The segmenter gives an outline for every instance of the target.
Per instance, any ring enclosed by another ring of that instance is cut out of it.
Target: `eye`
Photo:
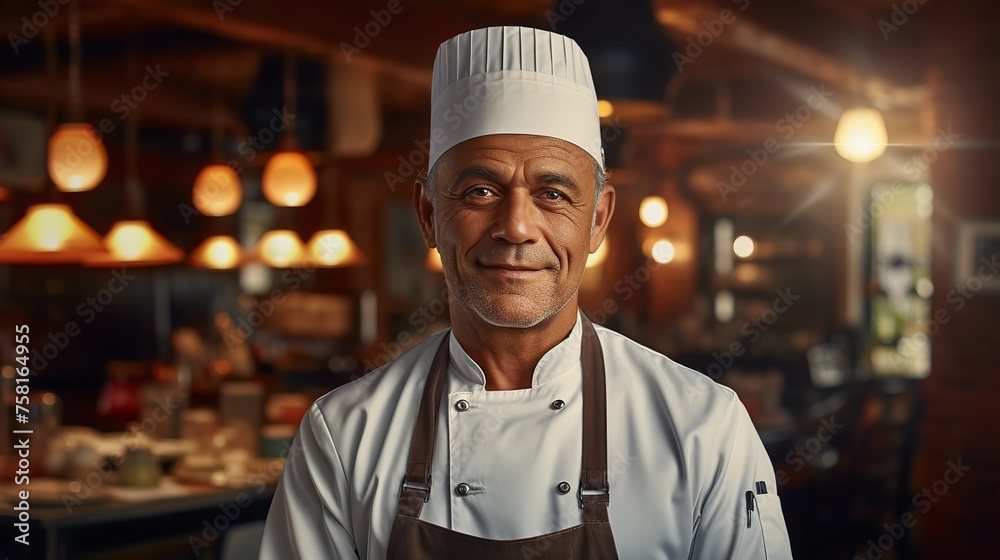
[[[492,204],[498,200],[499,196],[494,189],[488,186],[476,186],[468,189],[465,193],[465,197],[468,204],[473,205],[479,205],[479,206]]]
[[[551,201],[557,201],[566,200],[565,194],[554,190],[549,190],[544,192],[541,196],[546,200]]]

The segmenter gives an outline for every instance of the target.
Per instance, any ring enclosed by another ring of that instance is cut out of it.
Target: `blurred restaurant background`
[[[591,318],[733,388],[747,407],[774,464],[793,550],[797,558],[988,558],[998,550],[1000,452],[996,444],[1000,286],[1000,132],[995,3],[966,0],[469,0],[264,3],[238,0],[6,0],[0,7],[0,138],[0,419],[2,553],[35,558],[252,558],[283,456],[306,408],[317,396],[366,374],[448,324],[448,298],[436,253],[424,247],[411,205],[413,180],[427,165],[431,66],[438,44],[459,32],[490,25],[515,24],[554,30],[574,38],[589,56],[600,100],[606,156],[619,199],[606,242],[591,258],[581,289],[581,307]],[[19,483],[19,433],[30,427],[30,484]],[[27,511],[17,492],[31,490]],[[455,114],[476,109],[473,98]],[[29,531],[29,547],[14,541]]]

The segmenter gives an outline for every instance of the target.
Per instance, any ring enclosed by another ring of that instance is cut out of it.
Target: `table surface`
[[[114,488],[103,491],[100,497],[89,503],[65,505],[49,498],[45,503],[33,503],[29,495],[29,510],[31,530],[31,544],[24,557],[52,559],[76,558],[85,552],[92,553],[169,538],[201,536],[204,525],[223,515],[227,515],[226,527],[261,520],[265,517],[275,488],[274,484],[254,484],[239,488],[224,488],[201,484],[178,483],[165,476],[158,491],[140,491]],[[7,483],[0,494],[0,537],[4,541],[0,550],[7,549],[18,532],[14,526],[18,514],[12,501],[11,485]]]

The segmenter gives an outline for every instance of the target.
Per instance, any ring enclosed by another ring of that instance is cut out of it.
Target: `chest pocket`
[[[760,494],[755,496],[758,524],[762,533],[764,549],[764,557],[768,560],[783,560],[792,558],[788,541],[785,537],[785,525],[780,506],[780,499],[777,494]]]

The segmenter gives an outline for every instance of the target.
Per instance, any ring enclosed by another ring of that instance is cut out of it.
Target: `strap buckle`
[[[408,481],[405,476],[401,484],[399,493],[401,497],[404,490],[408,488],[411,489],[424,492],[423,501],[425,503],[429,502],[430,484],[430,477],[428,477],[428,481],[426,484],[419,482]]]
[[[581,509],[587,504],[603,504],[604,506],[608,506],[610,502],[610,491],[608,486],[601,489],[585,489],[581,487],[578,493],[580,505]]]

